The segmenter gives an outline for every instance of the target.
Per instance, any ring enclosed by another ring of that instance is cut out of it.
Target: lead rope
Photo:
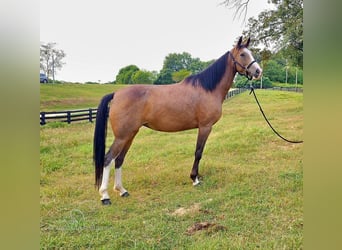
[[[297,141],[289,140],[280,135],[273,127],[269,121],[264,113],[264,112],[259,102],[255,93],[254,88],[251,82],[250,86],[251,92],[250,90],[249,96],[252,92],[254,96],[257,104],[258,105],[261,112],[265,120],[269,126],[277,136],[278,136],[285,141],[291,143],[301,143],[305,142],[303,140]],[[247,79],[246,83],[250,80],[248,79]]]

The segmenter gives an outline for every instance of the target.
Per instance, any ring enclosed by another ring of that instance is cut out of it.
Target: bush
[[[269,78],[265,76],[266,77],[262,77],[262,88],[272,88],[273,86],[272,82]],[[260,88],[261,84],[261,79],[254,81],[252,81],[253,85],[253,87],[258,88]]]
[[[247,88],[251,85],[249,84],[252,83],[254,88],[260,88],[261,82],[260,78],[259,80],[247,81],[247,79],[245,77],[238,75],[236,78],[233,86],[236,88]],[[271,80],[267,77],[262,77],[263,82],[262,84],[262,88],[272,88],[273,86]]]

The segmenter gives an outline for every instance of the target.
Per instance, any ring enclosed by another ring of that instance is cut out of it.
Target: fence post
[[[92,108],[89,108],[89,122],[92,122]]]
[[[70,124],[71,122],[71,112],[69,111],[67,111],[67,123]]]
[[[46,124],[45,119],[45,112],[41,112],[40,115],[41,115],[40,118],[40,125],[45,125]]]

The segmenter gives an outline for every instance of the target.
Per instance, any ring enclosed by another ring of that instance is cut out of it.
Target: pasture
[[[94,124],[85,122],[68,124],[60,123],[53,123],[40,127],[40,236],[42,249],[58,248],[71,249],[272,249],[303,249],[303,144],[289,144],[276,137],[264,121],[252,95],[245,92],[224,102],[222,119],[214,126],[205,148],[199,171],[202,176],[202,185],[193,188],[189,175],[192,166],[197,134],[197,129],[175,133],[161,133],[142,127],[136,137],[123,165],[123,184],[130,193],[129,198],[122,198],[114,191],[110,191],[112,206],[102,206],[99,195],[94,186],[94,168],[92,164],[92,144]],[[255,90],[260,102],[272,125],[284,136],[293,140],[303,139],[303,94],[268,90]],[[103,95],[114,90],[117,86],[109,85],[103,86],[62,85],[58,86],[41,86],[41,110],[50,110],[95,107]],[[113,139],[111,130],[108,129],[107,146]],[[113,176],[109,186],[113,187]]]
[[[97,107],[100,99],[104,93],[109,93],[125,86],[123,85],[101,84],[40,84],[40,111],[55,111],[77,109],[88,108],[93,107]]]

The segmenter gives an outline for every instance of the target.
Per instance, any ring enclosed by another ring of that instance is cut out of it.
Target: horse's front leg
[[[198,178],[199,161],[200,162],[205,145],[208,137],[211,131],[212,126],[209,126],[205,127],[200,127],[198,131],[198,134],[196,146],[195,157],[190,177],[192,179],[193,183],[194,187],[195,186],[201,183],[200,182]]]

